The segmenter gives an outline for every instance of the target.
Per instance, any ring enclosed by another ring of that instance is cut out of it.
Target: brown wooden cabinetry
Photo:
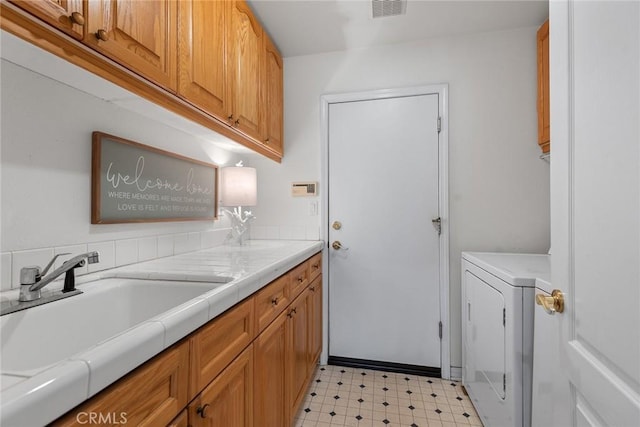
[[[231,77],[230,84],[232,88],[232,114],[229,121],[239,130],[257,141],[262,141],[263,101],[262,85],[263,73],[263,30],[247,4],[241,0],[234,0],[231,14],[231,35],[229,39],[229,57]]]
[[[188,407],[190,425],[194,427],[253,427],[253,346],[251,345],[246,349],[212,382],[207,386]]]
[[[264,65],[265,73],[264,83],[265,105],[264,111],[266,115],[265,121],[265,126],[264,143],[270,148],[282,154],[283,150],[283,107],[284,103],[283,96],[283,63],[281,55],[267,34],[264,34],[264,43],[265,61]]]
[[[79,40],[83,38],[84,32],[83,27],[85,23],[85,13],[83,0],[10,0],[11,2],[67,34]]]
[[[302,294],[295,299],[288,310],[287,316],[289,317],[288,337],[289,341],[288,348],[290,359],[288,366],[288,371],[289,406],[293,414],[300,404],[304,396],[309,370],[309,339],[308,335],[309,321],[309,294],[306,290]]]
[[[283,427],[289,424],[285,421],[290,419],[288,402],[286,397],[287,383],[287,368],[289,361],[289,354],[287,350],[287,328],[289,316],[283,312],[266,328],[254,342],[255,356],[254,407],[255,405],[254,419],[263,427]]]
[[[230,2],[220,1],[190,0],[181,0],[179,4],[178,15],[179,23],[178,46],[179,61],[178,66],[178,94],[199,108],[226,123],[231,111],[229,79],[227,69],[227,42],[230,25]]]
[[[245,1],[171,0],[142,1],[138,0],[2,0],[0,22],[3,29],[186,118],[209,128],[277,161],[283,157],[282,59]],[[82,42],[72,41],[68,35]]]
[[[204,326],[195,333],[191,340],[191,376],[190,398],[201,390],[225,368],[236,356],[245,347],[255,338],[254,319],[254,298],[249,298],[225,313],[217,319]]]
[[[310,359],[309,363],[311,367],[316,364],[322,350],[322,323],[323,317],[322,312],[323,308],[322,299],[322,279],[320,276],[316,276],[315,280],[309,285],[309,290],[311,294],[310,301],[310,318],[308,334],[310,341]]]
[[[119,63],[146,78],[170,90],[175,92],[177,84],[177,28],[176,24],[177,10],[177,0],[136,1],[138,0],[95,0],[88,2],[88,13],[86,25],[87,35],[84,40],[85,43]]]
[[[102,424],[148,425],[152,426],[169,424],[184,407],[188,403],[187,391],[189,364],[189,345],[186,341],[174,346],[117,382],[104,391],[56,421],[53,425],[60,426],[79,426],[88,424],[90,414],[102,416]]]
[[[538,84],[538,100],[537,104],[538,120],[538,142],[544,154],[550,152],[550,101],[549,78],[549,21],[547,20],[539,29],[537,33],[537,42]]]
[[[188,412],[185,408],[168,426],[169,427],[188,427]]]

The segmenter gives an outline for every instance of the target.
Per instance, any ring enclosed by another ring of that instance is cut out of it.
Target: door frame
[[[439,212],[441,220],[441,232],[439,244],[439,282],[440,316],[442,324],[442,337],[440,343],[441,367],[441,377],[445,379],[451,379],[450,348],[449,283],[449,241],[448,182],[448,83],[422,86],[373,90],[345,93],[325,94],[321,96],[321,169],[320,188],[325,190],[320,191],[321,209],[321,239],[327,243],[323,250],[327,262],[323,263],[323,277],[325,293],[329,296],[328,251],[329,222],[328,195],[329,161],[329,104],[348,102],[437,94],[441,128],[438,137],[438,174],[439,178],[438,191]],[[321,358],[321,363],[326,364],[328,360],[329,314],[328,297],[323,300],[323,348]]]

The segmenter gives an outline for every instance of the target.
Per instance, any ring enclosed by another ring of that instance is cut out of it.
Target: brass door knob
[[[81,13],[77,12],[73,12],[70,16],[69,18],[72,23],[75,24],[82,26],[85,24],[85,19],[83,15]]]
[[[332,224],[332,228],[335,230],[340,230],[342,227],[342,225],[340,221],[334,221]]]
[[[342,247],[342,245],[340,241],[334,241],[332,244],[333,249],[336,250],[340,250]]]
[[[561,313],[564,311],[564,294],[559,290],[556,289],[552,291],[551,297],[544,294],[536,294],[536,304],[541,305],[548,314]]]
[[[107,41],[109,40],[109,36],[106,30],[102,29],[98,29],[95,34],[98,39],[102,41]]]

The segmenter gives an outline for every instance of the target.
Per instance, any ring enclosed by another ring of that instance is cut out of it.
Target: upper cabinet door
[[[538,77],[538,142],[544,154],[550,152],[550,101],[549,78],[549,21],[547,20],[539,29],[537,33]]]
[[[88,3],[87,32],[85,43],[142,76],[174,92],[177,85],[176,69],[177,47],[177,2],[173,0],[90,0]]]
[[[283,153],[283,62],[280,54],[268,36],[264,34],[265,54],[265,106],[266,120],[265,118],[266,131],[264,143],[269,147],[281,154]]]
[[[85,23],[85,14],[82,0],[9,0],[14,4],[78,40],[82,39],[84,34],[83,27]]]
[[[237,0],[233,2],[230,39],[231,53],[229,57],[233,89],[233,111],[232,124],[239,130],[257,141],[263,142],[262,114],[263,110],[263,99],[261,82],[263,78],[263,30],[248,6],[244,1]]]
[[[178,48],[179,55],[178,74],[178,94],[206,112],[213,115],[226,122],[231,112],[231,108],[229,100],[229,87],[227,75],[227,33],[229,25],[231,3],[222,1],[198,0],[181,0],[178,4],[179,29]]]

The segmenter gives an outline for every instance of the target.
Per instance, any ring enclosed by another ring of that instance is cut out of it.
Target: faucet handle
[[[100,262],[99,261],[99,252],[95,251],[91,252],[88,252],[87,255],[87,260],[88,264],[92,264]]]
[[[41,279],[40,266],[27,266],[20,269],[20,285],[30,285],[34,284]]]
[[[46,274],[53,265],[57,258],[64,255],[70,255],[70,253],[59,253],[61,254],[56,254],[51,260],[45,267],[43,271],[39,274],[42,276],[46,275]]]

